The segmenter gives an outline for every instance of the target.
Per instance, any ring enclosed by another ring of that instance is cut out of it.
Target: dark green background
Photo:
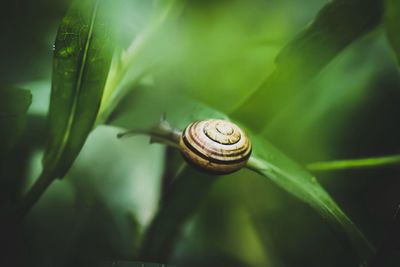
[[[101,127],[91,135],[81,155],[65,179],[54,184],[27,218],[24,224],[2,241],[6,253],[13,258],[15,266],[86,266],[94,261],[107,259],[132,260],[138,243],[138,225],[144,225],[158,202],[159,179],[164,163],[164,149],[157,145],[150,146],[146,137],[137,137],[122,143],[114,139],[118,130]],[[166,30],[146,53],[162,59],[156,78],[163,85],[155,91],[138,90],[133,102],[132,121],[154,120],[148,109],[164,100],[164,96],[180,92],[223,112],[230,112],[233,107],[225,100],[227,93],[232,94],[232,105],[238,105],[263,75],[272,71],[275,54],[311,21],[326,1],[236,1],[189,1],[177,23],[183,35],[176,35]],[[263,136],[303,165],[314,161],[398,154],[400,147],[400,104],[400,78],[394,55],[386,41],[383,26],[379,26],[347,48],[300,94],[292,87],[292,99],[283,99],[281,113],[268,124]],[[185,229],[169,261],[186,266],[355,266],[350,251],[343,249],[323,220],[311,209],[271,183],[247,171],[220,178]],[[40,154],[46,141],[45,119],[50,87],[52,47],[58,25],[70,1],[31,0],[5,1],[1,3],[0,83],[30,89],[35,101],[29,113],[24,134],[19,143],[0,163],[0,208],[16,201],[36,174],[40,165]],[[395,237],[400,227],[392,228],[394,214],[400,202],[400,168],[395,166],[385,168],[317,173],[320,182],[376,247],[387,237]],[[144,26],[152,4],[139,0],[131,2],[132,18],[119,42],[123,44]],[[394,257],[384,266],[396,266],[398,255],[385,248]],[[126,185],[138,188],[130,193]],[[247,121],[257,122],[258,118],[250,117]],[[265,99],[266,105],[276,99]]]

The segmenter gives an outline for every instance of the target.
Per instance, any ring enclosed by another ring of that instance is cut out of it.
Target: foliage
[[[262,241],[243,239],[242,258],[226,249],[207,247],[204,262],[233,266],[288,266],[292,263],[284,257],[297,249],[291,248],[291,233],[303,234],[319,244],[316,249],[335,248],[324,256],[338,261],[326,266],[353,265],[367,266],[368,262],[379,262],[382,250],[375,256],[371,243],[376,244],[376,237],[370,242],[355,225],[344,210],[352,212],[351,205],[339,197],[338,203],[334,200],[338,195],[330,184],[317,179],[310,171],[342,170],[398,164],[398,155],[351,160],[320,162],[305,165],[309,158],[320,157],[322,151],[328,159],[338,151],[333,137],[345,131],[346,120],[356,104],[362,106],[364,99],[370,99],[367,89],[336,98],[358,100],[348,103],[346,112],[336,116],[329,127],[340,129],[328,134],[321,130],[319,139],[299,140],[289,135],[310,125],[283,119],[290,117],[304,122],[307,113],[317,117],[337,104],[332,99],[333,91],[348,87],[352,91],[365,87],[376,89],[370,74],[382,75],[381,69],[394,70],[386,43],[380,42],[380,24],[383,18],[389,43],[398,58],[400,53],[397,29],[400,22],[399,0],[358,0],[312,1],[308,4],[317,14],[309,13],[296,1],[283,1],[279,4],[261,0],[204,2],[175,0],[143,1],[76,0],[71,3],[59,24],[54,46],[51,88],[33,88],[46,83],[26,82],[25,77],[13,83],[32,90],[34,102],[29,117],[47,117],[48,124],[45,147],[38,141],[40,153],[33,147],[26,148],[27,178],[19,182],[21,199],[6,209],[15,227],[15,233],[25,230],[33,237],[27,247],[35,247],[38,256],[26,255],[26,262],[33,260],[35,266],[62,261],[61,265],[86,266],[96,264],[108,264],[109,259],[145,260],[186,265],[185,257],[193,256],[201,241],[197,239],[191,252],[181,248],[188,238],[196,236],[196,220],[215,189],[222,195],[227,191],[217,186],[226,178],[236,193],[243,188],[251,188],[250,192],[240,194],[240,201],[258,202],[254,207],[244,205],[246,225],[238,226],[228,221],[222,224],[228,228],[251,229]],[[115,139],[122,127],[150,135],[151,139],[165,145],[175,145],[169,139],[172,128],[183,129],[189,122],[205,118],[232,119],[247,129],[253,144],[254,152],[247,169],[225,177],[202,173],[185,164],[177,152],[146,143],[147,137],[132,137],[132,141]],[[0,89],[0,155],[20,155],[20,149],[28,141],[20,140],[31,95],[24,89]],[[334,231],[323,234],[325,225],[303,215],[299,219],[317,226],[313,229],[300,222],[287,231],[279,229],[283,241],[270,237],[273,231],[267,227],[289,224],[292,219],[287,207],[301,205],[290,197],[305,203],[324,219]],[[322,266],[328,261],[323,256],[298,253],[305,266]],[[48,237],[35,236],[35,226],[24,226],[21,222],[36,222],[39,226],[47,217]],[[354,64],[371,53],[381,60],[377,66]],[[269,203],[283,198],[285,207],[277,204],[275,212],[266,212]],[[253,251],[269,251],[251,262],[252,251],[245,246],[256,247]],[[13,173],[14,163],[0,171],[0,178]],[[169,126],[161,131],[159,119],[166,115]],[[297,17],[290,20],[286,11],[295,6]],[[254,187],[250,184],[261,177],[264,189]],[[53,249],[45,246],[52,241],[52,230],[58,243]],[[238,183],[243,176],[255,180],[245,185]],[[273,196],[252,193],[268,188]],[[309,147],[318,143],[327,143],[322,149]],[[282,214],[274,226],[272,214]],[[298,27],[314,17],[304,30]],[[29,123],[22,139],[33,129]],[[48,104],[40,90],[50,95]],[[72,232],[71,238],[62,233],[66,230]],[[343,258],[336,257],[336,251],[342,251]],[[274,147],[282,145],[285,154]],[[274,243],[281,251],[274,253]],[[398,77],[398,73],[393,71],[390,77]],[[395,245],[385,246],[395,251]],[[316,128],[325,124],[317,121]],[[204,232],[213,227],[212,221]],[[54,211],[58,203],[64,203]]]
[[[105,15],[106,10],[103,1],[87,1],[74,3],[62,21],[55,42],[52,90],[49,113],[49,133],[50,141],[44,157],[44,171],[51,173],[56,177],[63,177],[82,147],[95,122],[112,56],[110,32]]]

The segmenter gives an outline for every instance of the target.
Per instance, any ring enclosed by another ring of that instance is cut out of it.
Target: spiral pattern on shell
[[[194,165],[200,168],[213,173],[224,174],[230,173],[238,170],[245,165],[251,153],[251,144],[249,139],[241,129],[236,125],[228,121],[222,120],[213,119],[194,122],[188,125],[183,132],[179,146],[185,158]]]

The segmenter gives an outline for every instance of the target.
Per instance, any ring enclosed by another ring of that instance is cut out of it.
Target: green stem
[[[159,123],[153,127],[148,129],[133,129],[123,133],[119,133],[116,137],[121,138],[127,137],[133,135],[143,134],[151,136],[151,143],[161,143],[172,147],[179,148],[179,143],[181,132],[173,127],[165,120],[161,119]]]
[[[312,163],[307,165],[307,169],[311,171],[328,171],[337,170],[356,169],[360,169],[377,167],[381,167],[395,165],[400,165],[400,155],[392,155],[390,156],[377,157],[358,159],[353,159],[341,160],[322,162],[318,162]]]
[[[43,170],[42,172],[28,192],[17,206],[15,212],[15,218],[17,222],[22,220],[36,203],[40,198],[46,190],[55,179],[55,176],[50,172]]]

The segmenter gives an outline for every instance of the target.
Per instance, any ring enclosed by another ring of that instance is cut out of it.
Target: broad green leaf
[[[392,47],[396,55],[399,65],[400,63],[400,34],[399,30],[400,22],[400,1],[398,0],[385,0],[385,24],[387,36]]]
[[[365,262],[371,254],[372,250],[368,242],[352,222],[323,188],[319,184],[316,179],[303,168],[275,148],[261,137],[252,134],[253,147],[256,158],[256,168],[251,167],[259,174],[270,179],[285,190],[310,206],[320,214],[338,231],[340,239],[347,245],[351,244],[357,252],[361,261]],[[135,93],[137,102],[150,103],[144,100],[150,95],[154,104],[150,107],[145,104],[139,105],[133,110],[127,106],[121,108],[120,112],[112,123],[120,127],[131,128],[138,125],[143,127],[155,125],[163,110],[167,110],[167,118],[176,128],[182,128],[190,121],[205,118],[228,118],[223,114],[194,101],[176,96],[169,98],[163,95],[159,96],[162,100],[163,106],[156,98],[159,93],[149,90],[143,91],[139,90]],[[165,260],[174,240],[184,222],[192,215],[202,198],[198,196],[195,189],[205,193],[211,187],[209,183],[200,184],[195,180],[185,185],[187,191],[171,194],[171,200],[175,204],[169,204],[168,200],[161,209],[148,231],[150,236],[146,237],[142,253],[143,259],[149,259],[153,256],[160,261]],[[178,181],[187,179],[191,180],[203,175],[189,169],[179,175]],[[151,116],[151,121],[141,121],[140,114],[150,114],[156,112]],[[192,189],[190,183],[195,187]],[[144,95],[139,94],[141,91]]]
[[[337,0],[327,4],[319,13],[313,22],[281,51],[276,60],[276,68],[252,94],[232,113],[232,117],[245,122],[254,130],[259,131],[263,129],[267,121],[280,110],[285,103],[312,79],[347,46],[374,28],[380,21],[382,13],[381,0],[353,0],[349,1]]]
[[[44,170],[58,177],[62,177],[70,167],[83,145],[95,122],[99,107],[112,56],[112,38],[106,15],[106,0],[86,0],[82,1],[75,1],[63,19],[57,34],[55,45],[53,69],[52,89],[49,113],[50,134],[49,141],[44,157]]]
[[[10,88],[0,88],[0,157],[11,148],[17,141],[23,129],[25,121],[27,111],[32,101],[32,97],[30,92],[26,90]]]
[[[352,245],[356,251],[362,264],[367,263],[373,252],[373,249],[369,243],[363,235],[319,183],[315,177],[309,173],[302,167],[293,161],[265,140],[256,136],[252,136],[253,147],[254,151],[252,162],[250,162],[251,169],[263,176],[270,179],[285,190],[302,201],[308,204],[329,222],[332,227],[339,233],[339,238],[346,243]]]
[[[309,205],[327,221],[338,235],[338,239],[347,247],[353,247],[361,264],[366,264],[372,255],[373,249],[366,239],[353,223],[311,174],[305,170],[263,139],[253,136],[252,141],[255,154],[248,167],[263,176],[270,179],[289,193]],[[168,259],[169,254],[173,248],[174,243],[184,224],[194,213],[217,177],[199,172],[188,166],[178,177],[170,192],[170,197],[166,200],[147,231],[140,256],[142,260],[154,259],[164,261]]]

